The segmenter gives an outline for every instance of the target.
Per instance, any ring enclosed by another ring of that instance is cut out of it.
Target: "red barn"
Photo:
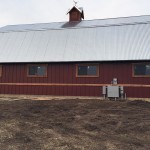
[[[142,16],[118,18],[94,20],[84,20],[84,13],[82,8],[78,8],[75,6],[70,10],[68,11],[70,20],[67,22],[32,24],[18,25],[11,25],[0,28],[0,94],[27,94],[54,95],[77,96],[97,96],[102,97],[102,87],[111,85],[113,79],[117,80],[116,86],[122,86],[127,97],[150,98],[150,16]]]

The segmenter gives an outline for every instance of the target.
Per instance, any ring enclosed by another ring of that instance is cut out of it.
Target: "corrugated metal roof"
[[[78,24],[74,23],[73,27],[68,27],[66,22],[64,23],[53,23],[43,24],[25,25],[7,26],[0,29],[0,63],[23,62],[51,62],[88,61],[118,61],[141,60],[150,60],[150,16],[141,16],[139,17],[122,18],[116,19],[100,20],[86,21],[82,21]],[[67,27],[63,27],[65,23]]]
[[[0,28],[0,32],[6,32],[23,31],[40,30],[46,30],[51,29],[58,30],[68,28],[86,28],[90,27],[107,26],[123,25],[134,24],[143,24],[150,23],[150,16],[146,15],[148,16],[137,16],[131,17],[113,18],[107,19],[89,20],[83,20],[80,22],[62,22],[44,23],[30,24],[14,25],[10,25]],[[66,26],[67,23],[67,28]]]

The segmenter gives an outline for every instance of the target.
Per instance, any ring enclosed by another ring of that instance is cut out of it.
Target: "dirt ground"
[[[48,101],[44,100],[43,101],[26,99],[19,100],[15,98],[0,98],[0,150],[150,150],[150,102],[142,101],[113,101],[94,99],[81,100],[77,99],[63,100],[52,100]]]

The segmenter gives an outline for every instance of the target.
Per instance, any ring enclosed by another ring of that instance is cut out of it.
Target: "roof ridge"
[[[145,24],[149,24],[150,22],[150,15],[144,15],[144,16],[126,17],[121,17],[119,21],[119,18],[103,19],[102,19],[84,20],[76,22],[60,22],[44,23],[26,24],[14,25],[10,25],[0,28],[0,33],[9,32],[17,32],[35,31],[52,30],[56,30],[73,29],[87,28],[104,27],[119,26],[128,25]],[[141,19],[138,18],[141,17]],[[131,18],[133,19],[130,19]]]
[[[96,19],[82,20],[82,22],[89,21],[103,20],[107,20],[118,19],[122,19],[120,18],[124,19],[127,18],[140,17],[147,17],[145,16],[150,17],[150,15],[139,15],[137,16],[133,16],[119,17],[106,18]],[[22,24],[18,24],[6,25],[6,26],[0,27],[0,29],[7,26],[15,26],[26,25],[32,25],[43,24],[47,24],[60,23],[65,23],[69,21],[60,21],[58,22],[47,22],[43,23],[45,22],[39,23],[34,23]]]

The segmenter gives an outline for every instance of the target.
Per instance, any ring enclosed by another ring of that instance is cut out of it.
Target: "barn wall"
[[[150,98],[150,87],[133,87],[132,84],[141,85],[150,85],[150,77],[132,77],[132,63],[128,62],[122,62],[114,63],[99,63],[99,77],[76,77],[76,63],[68,63],[70,64],[65,63],[59,64],[61,63],[54,63],[48,64],[48,77],[27,77],[27,64],[3,64],[2,72],[2,76],[0,78],[0,94],[31,94],[57,95],[78,96],[102,96],[102,84],[110,84],[114,77],[118,79],[118,84],[129,84],[125,87],[125,91],[128,97],[137,97]],[[33,83],[41,83],[37,85]],[[20,83],[20,85],[17,84]]]

